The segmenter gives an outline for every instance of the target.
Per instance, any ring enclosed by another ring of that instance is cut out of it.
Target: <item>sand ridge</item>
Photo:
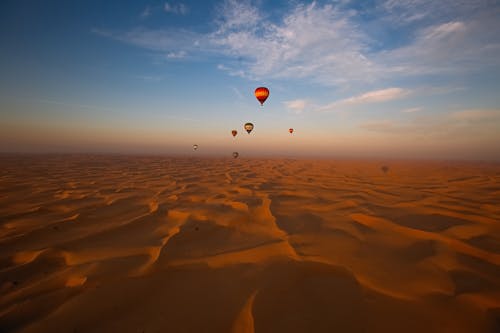
[[[500,165],[487,163],[350,160],[322,160],[83,155],[2,155],[0,162],[0,327],[7,332],[322,332],[340,331],[345,332],[496,332],[500,325]],[[390,166],[386,173],[380,168],[384,165]]]

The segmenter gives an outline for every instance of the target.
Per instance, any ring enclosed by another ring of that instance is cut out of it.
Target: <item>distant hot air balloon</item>
[[[289,128],[289,133],[292,134],[294,130],[293,128]]]
[[[261,106],[262,106],[264,102],[265,102],[269,95],[269,91],[268,88],[264,87],[259,87],[255,89],[255,96],[261,104]]]
[[[244,129],[248,132],[249,135],[252,130],[253,130],[254,126],[252,123],[247,123],[244,125]]]
[[[233,137],[235,137],[237,134],[237,130],[232,130],[231,132]]]
[[[239,153],[237,152],[233,152],[232,154],[233,158],[237,158],[239,155]]]
[[[196,144],[194,144],[193,147],[194,150],[197,150],[198,149],[198,145]]]

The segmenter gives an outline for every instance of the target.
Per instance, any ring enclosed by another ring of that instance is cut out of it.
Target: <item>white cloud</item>
[[[432,75],[452,75],[469,71],[483,71],[500,66],[500,23],[494,10],[486,11],[487,0],[470,1],[466,4],[449,0],[438,1],[422,0],[388,0],[374,6],[381,11],[388,11],[389,20],[400,20],[419,22],[409,33],[405,34],[402,46],[387,45],[391,40],[373,40],[365,21],[359,18],[360,13],[347,8],[346,3],[335,2],[323,5],[313,2],[307,5],[300,4],[285,12],[280,20],[272,20],[249,1],[225,0],[218,8],[213,32],[201,33],[179,29],[153,30],[139,28],[123,33],[105,31],[94,29],[96,33],[141,47],[174,55],[181,51],[202,56],[223,55],[227,57],[217,68],[230,74],[254,80],[265,79],[303,79],[329,86],[340,86],[344,89],[357,88],[380,81],[398,80],[410,77]],[[378,29],[394,31],[394,24],[383,16],[374,19]],[[167,2],[163,7],[167,12],[186,13],[188,7]],[[433,10],[444,15],[443,17],[436,16]],[[468,11],[472,11],[475,16],[467,15]]]
[[[402,98],[410,94],[410,91],[405,89],[399,88],[389,88],[385,89],[367,92],[363,94],[351,97],[336,101],[318,108],[319,111],[334,111],[342,107],[356,105],[360,105],[364,104],[385,102],[393,100]]]
[[[314,80],[329,84],[341,83],[350,80],[365,80],[370,78],[372,64],[363,54],[363,37],[357,30],[356,26],[350,22],[348,13],[337,11],[333,5],[320,6],[314,2],[307,6],[301,4],[285,16],[282,21],[276,24],[269,21],[253,7],[247,4],[243,5],[235,1],[227,1],[219,21],[219,28],[211,37],[212,42],[219,47],[221,51],[230,56],[242,57],[251,64],[243,70],[256,77],[299,78],[312,77]]]
[[[166,57],[169,59],[182,59],[186,57],[187,55],[188,54],[184,51],[183,51],[173,52],[173,51],[168,53],[167,53]]]
[[[168,13],[179,14],[184,15],[188,13],[189,11],[189,9],[185,4],[181,3],[175,4],[166,2],[164,5],[164,11]]]
[[[303,99],[297,99],[295,100],[285,101],[284,103],[286,107],[287,108],[297,114],[302,113],[305,109],[305,108],[309,106],[310,104],[307,100]]]
[[[442,0],[438,1],[432,0],[385,0],[377,4],[378,10],[383,20],[389,21],[393,24],[400,25],[404,25],[413,24],[420,21],[445,20],[449,20],[453,17],[461,17],[469,15],[480,10],[484,10],[494,4],[496,0],[469,0],[465,1],[449,0]]]
[[[383,51],[372,56],[373,61],[379,64],[382,73],[386,76],[413,76],[462,73],[500,65],[500,40],[498,34],[493,32],[500,30],[500,21],[495,22],[493,18],[487,16],[475,21],[451,21],[439,24],[428,26],[417,31],[415,39],[409,45],[391,50]]]
[[[237,76],[249,79],[255,79],[251,77],[250,77],[248,73],[241,69],[228,67],[226,65],[222,64],[218,64],[217,67],[217,69],[224,71],[228,74],[232,76]]]
[[[219,16],[217,19],[218,29],[217,33],[220,34],[233,29],[240,29],[242,28],[252,30],[261,21],[261,17],[256,7],[253,7],[249,1],[227,0],[220,5],[217,9]]]

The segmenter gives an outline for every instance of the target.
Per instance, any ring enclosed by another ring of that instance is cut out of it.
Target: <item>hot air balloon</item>
[[[237,130],[232,130],[231,132],[233,137],[235,137],[237,134]]]
[[[269,90],[265,87],[259,87],[255,89],[255,96],[261,104],[261,106],[262,106],[264,102],[265,102],[269,95]]]
[[[244,129],[248,132],[249,135],[252,130],[253,130],[254,126],[252,123],[247,123],[244,125]]]
[[[195,145],[194,143],[193,148],[195,151],[198,149],[198,145],[196,144]]]
[[[239,153],[237,152],[233,152],[232,154],[233,158],[237,158],[239,155]]]
[[[293,128],[289,128],[289,133],[292,134],[294,130]]]

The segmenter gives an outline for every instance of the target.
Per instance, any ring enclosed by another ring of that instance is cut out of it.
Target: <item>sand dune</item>
[[[186,158],[64,155],[1,155],[0,166],[0,331],[13,332],[500,332],[500,164],[454,162],[344,161],[277,159]]]

